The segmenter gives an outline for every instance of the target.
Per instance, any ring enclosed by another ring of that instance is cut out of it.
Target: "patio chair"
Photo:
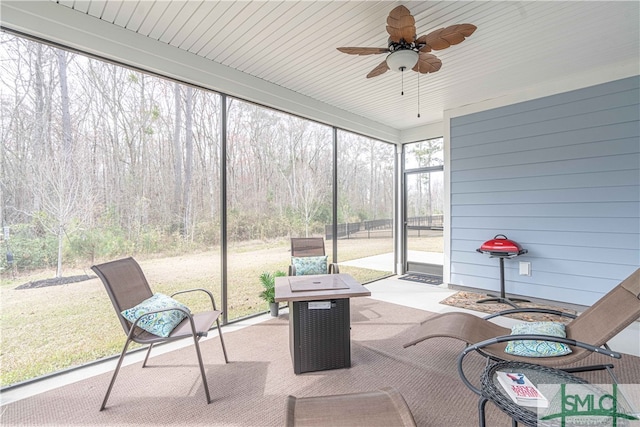
[[[458,357],[458,370],[466,385],[474,390],[462,371],[463,358],[471,352],[475,351],[495,361],[516,361],[536,364],[561,369],[568,372],[580,372],[607,369],[613,380],[617,381],[611,369],[613,365],[600,365],[569,367],[595,352],[619,359],[621,354],[610,349],[607,344],[609,340],[640,317],[640,269],[637,270],[590,307],[578,316],[555,310],[532,308],[509,309],[483,318],[463,312],[451,312],[433,316],[422,323],[417,329],[415,339],[405,344],[405,348],[434,337],[447,337],[465,341],[468,345]],[[566,326],[566,338],[546,335],[529,334],[525,335],[511,335],[511,329],[500,326],[489,320],[499,316],[523,312],[536,313],[546,313],[573,318]],[[539,340],[563,343],[571,347],[572,352],[566,355],[550,357],[526,357],[514,355],[504,352],[508,341],[514,341],[515,337],[519,340]]]
[[[211,403],[210,395],[199,344],[200,339],[206,336],[210,328],[216,323],[224,356],[225,363],[229,363],[220,327],[219,318],[221,311],[216,309],[214,297],[209,291],[202,289],[192,289],[174,293],[170,296],[196,291],[205,293],[211,301],[212,310],[192,315],[186,306],[160,309],[148,312],[147,315],[157,313],[164,313],[177,310],[185,315],[184,319],[171,330],[166,337],[151,333],[139,327],[144,324],[143,319],[151,317],[143,315],[133,322],[126,319],[121,313],[136,306],[154,296],[144,275],[139,265],[132,257],[122,259],[92,266],[93,270],[103,282],[127,338],[103,401],[100,410],[105,409],[108,399],[130,343],[149,344],[142,367],[146,366],[151,350],[156,343],[162,343],[189,337],[193,338],[205,392],[207,403]]]
[[[289,276],[312,274],[339,274],[339,266],[335,263],[328,263],[326,260],[318,257],[326,257],[324,239],[321,237],[317,238],[291,238],[291,253],[292,261],[288,271]],[[300,258],[308,258],[306,261]],[[299,267],[304,264],[303,268]]]
[[[286,400],[286,414],[285,427],[322,427],[327,426],[338,427],[365,426],[369,427],[384,426],[416,426],[414,418],[403,396],[394,387],[388,387],[373,391],[336,395],[305,397],[299,398],[289,395]]]

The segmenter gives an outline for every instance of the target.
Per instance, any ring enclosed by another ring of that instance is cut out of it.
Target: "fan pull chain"
[[[403,97],[404,93],[404,67],[401,67],[401,94]]]
[[[417,83],[418,89],[418,112],[417,117],[420,118],[420,87],[419,83],[420,77],[420,73],[418,70],[418,81],[417,79],[418,85]]]

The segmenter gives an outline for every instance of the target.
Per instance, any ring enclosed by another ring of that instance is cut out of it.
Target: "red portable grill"
[[[500,284],[501,290],[500,297],[490,296],[492,297],[476,301],[477,303],[496,302],[504,303],[510,305],[515,308],[520,308],[513,302],[529,302],[528,300],[516,298],[510,299],[505,296],[504,271],[504,258],[511,258],[528,253],[528,250],[522,248],[518,243],[508,239],[505,235],[497,234],[494,238],[483,243],[476,251],[482,253],[487,254],[493,257],[499,258],[500,262]]]
[[[495,257],[513,257],[527,253],[527,250],[523,249],[517,242],[510,240],[504,235],[498,233],[494,238],[483,243],[477,251],[481,253],[486,253]]]

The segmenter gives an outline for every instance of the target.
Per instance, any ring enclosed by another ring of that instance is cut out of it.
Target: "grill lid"
[[[498,233],[494,238],[483,243],[477,251],[482,253],[486,253],[497,256],[515,256],[527,253],[527,250],[522,248],[517,242],[510,240],[504,235]]]

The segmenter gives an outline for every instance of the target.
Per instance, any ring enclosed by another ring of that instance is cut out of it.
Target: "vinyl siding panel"
[[[586,305],[590,305],[640,266],[640,78],[636,76],[595,86],[451,119],[450,141],[451,235],[451,272],[450,283],[494,292],[499,291],[499,260],[475,251],[482,243],[498,234],[505,234],[528,250],[526,255],[505,261],[505,286],[508,293]],[[531,261],[532,276],[519,276],[518,261]]]

